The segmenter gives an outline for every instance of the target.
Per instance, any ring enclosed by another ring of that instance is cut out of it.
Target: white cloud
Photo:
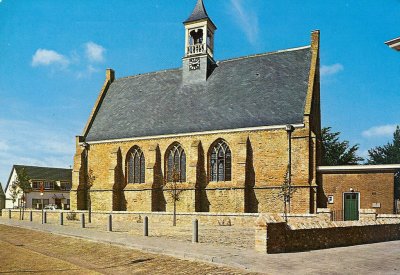
[[[69,60],[63,55],[56,52],[56,51],[44,49],[38,49],[35,53],[32,58],[32,63],[31,63],[33,67],[40,66],[47,66],[51,65],[56,64],[63,66],[63,67],[68,65],[69,64]]]
[[[247,10],[244,7],[244,1],[242,0],[231,0],[231,6],[232,12],[234,16],[232,18],[236,19],[239,25],[246,35],[249,42],[253,45],[257,43],[258,39],[259,29],[258,18],[257,14],[253,11]]]
[[[97,44],[93,42],[87,42],[85,45],[85,49],[86,57],[92,62],[100,62],[104,61],[104,54],[106,49],[100,45]]]
[[[342,64],[338,63],[330,65],[322,65],[320,69],[320,72],[321,76],[325,76],[332,75],[336,74],[344,70],[344,68]]]
[[[362,132],[362,136],[365,137],[369,138],[374,137],[391,137],[395,131],[397,125],[380,125],[382,126],[378,126],[372,127]]]
[[[86,70],[79,72],[76,74],[76,78],[79,79],[92,77],[90,76],[95,73],[100,71],[100,70],[96,68],[92,65],[88,65],[86,69]]]

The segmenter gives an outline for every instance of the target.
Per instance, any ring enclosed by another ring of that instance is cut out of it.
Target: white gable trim
[[[167,138],[182,137],[198,135],[205,135],[216,134],[231,133],[251,131],[270,130],[277,130],[286,129],[286,125],[276,125],[272,126],[266,126],[254,127],[244,128],[225,130],[208,131],[200,132],[196,132],[180,134],[174,134],[164,135],[152,136],[132,138],[116,139],[109,140],[93,141],[85,142],[92,145],[93,144],[113,143],[120,142],[125,142],[142,140],[161,139]],[[296,128],[304,128],[305,124],[291,124]]]

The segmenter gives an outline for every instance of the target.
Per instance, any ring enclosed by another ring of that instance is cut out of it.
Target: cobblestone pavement
[[[144,251],[168,255],[183,259],[187,259],[220,264],[234,268],[240,268],[244,272],[248,271],[269,274],[400,274],[400,241],[389,242],[337,248],[295,253],[275,254],[256,253],[253,249],[237,248],[227,245],[222,245],[217,242],[213,244],[205,243],[193,244],[186,240],[170,239],[166,237],[144,237],[126,232],[107,232],[93,228],[85,229],[79,228],[78,224],[67,224],[67,226],[61,226],[54,224],[39,224],[34,222],[13,220],[0,217],[0,224],[28,228],[36,230],[49,232],[56,234],[76,237],[104,243],[117,245]]]
[[[21,273],[60,274],[245,274],[245,272],[236,269],[191,261],[182,260],[162,255],[157,255],[110,245],[92,242],[74,238],[60,236],[42,232],[0,225],[0,256],[1,262],[0,269],[0,273],[11,273],[16,274]]]
[[[199,224],[199,242],[202,243],[215,244],[242,249],[252,249],[254,245],[255,232],[253,227],[235,226],[229,226],[207,225]],[[190,242],[192,238],[192,224],[186,224],[178,223],[176,227],[172,226],[172,219],[170,223],[153,223],[150,219],[149,224],[149,236],[153,237],[166,238],[172,240],[186,241]],[[143,236],[143,223],[133,222],[127,222],[113,221],[113,231],[118,232],[127,233],[133,236]],[[104,220],[100,221],[96,220],[91,223],[86,223],[86,228],[103,231],[107,231],[107,222]],[[81,221],[69,221],[64,218],[64,225],[76,228],[81,228]],[[49,220],[47,224],[58,224],[58,220]]]

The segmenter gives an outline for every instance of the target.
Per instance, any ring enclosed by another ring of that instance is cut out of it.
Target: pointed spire
[[[192,13],[186,21],[184,21],[185,24],[190,22],[199,21],[197,20],[207,19],[211,21],[211,20],[208,15],[204,6],[203,0],[198,0],[196,5]]]

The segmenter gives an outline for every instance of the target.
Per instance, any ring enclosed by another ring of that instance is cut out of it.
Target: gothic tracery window
[[[186,155],[184,150],[179,143],[174,143],[176,144],[171,145],[167,151],[166,159],[167,161],[167,181],[169,182],[173,182],[174,180],[180,182],[185,182],[186,180]]]
[[[145,158],[143,153],[139,147],[135,146],[128,152],[127,161],[127,179],[128,183],[145,183]]]
[[[224,140],[217,140],[212,146],[210,153],[210,181],[231,181],[231,152],[229,147]]]

